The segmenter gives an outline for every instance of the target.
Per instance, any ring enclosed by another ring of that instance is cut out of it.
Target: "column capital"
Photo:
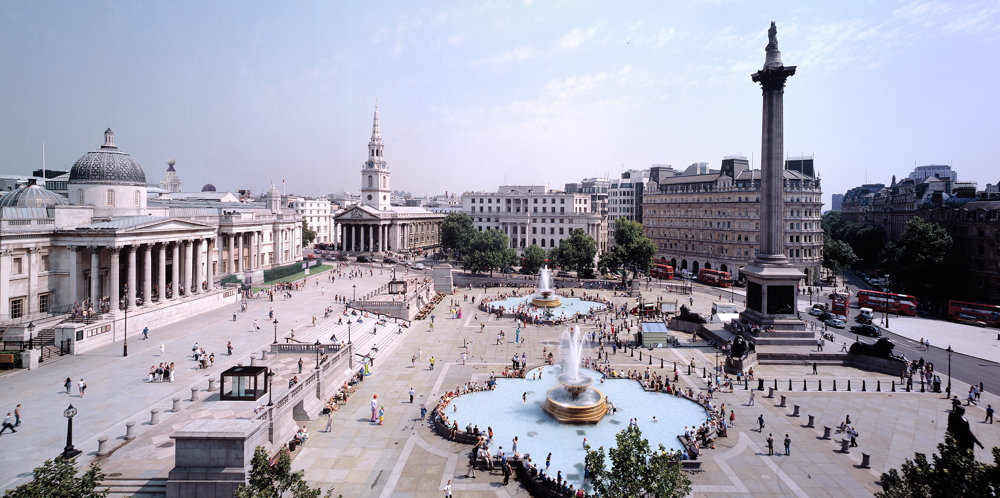
[[[65,246],[65,248],[69,251],[73,252],[77,252],[80,248],[79,246],[71,245],[69,246]]]
[[[100,246],[89,246],[86,248],[92,252],[96,252],[99,251],[102,247]]]
[[[113,254],[117,254],[122,250],[123,246],[119,245],[108,246],[109,251]]]
[[[10,249],[2,249],[4,250],[0,250],[0,256],[11,256],[13,253],[14,252]]]

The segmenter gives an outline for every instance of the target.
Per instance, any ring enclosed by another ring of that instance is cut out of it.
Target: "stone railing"
[[[317,345],[310,343],[278,343],[270,345],[270,353],[308,353],[315,354],[317,350]],[[339,352],[343,346],[339,344],[319,344],[319,352],[322,354],[331,354]]]

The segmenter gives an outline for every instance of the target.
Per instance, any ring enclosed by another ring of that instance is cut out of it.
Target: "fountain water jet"
[[[591,386],[594,378],[580,373],[580,367],[585,341],[585,334],[581,333],[578,327],[574,326],[565,330],[562,334],[560,344],[560,352],[562,356],[562,372],[557,378],[560,385],[548,390],[543,408],[547,413],[561,423],[580,424],[591,424],[599,422],[607,412],[605,397],[601,392]]]
[[[551,275],[551,269],[544,267],[540,269],[537,287],[538,293],[532,297],[531,301],[532,305],[541,308],[554,308],[560,306],[561,303],[560,298],[555,292],[552,286]]]

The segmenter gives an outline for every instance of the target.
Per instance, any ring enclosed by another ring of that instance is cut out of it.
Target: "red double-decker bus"
[[[653,259],[649,274],[650,277],[660,279],[674,279],[674,269],[665,259]]]
[[[953,320],[959,320],[958,314],[969,315],[980,321],[981,321],[992,327],[996,327],[1000,326],[1000,306],[959,301],[955,300],[950,300],[948,304],[948,316]]]
[[[707,269],[701,269],[698,278],[699,282],[710,285],[721,287],[731,287],[732,283],[731,276],[729,272]]]
[[[868,307],[874,310],[911,316],[915,316],[917,311],[917,302],[914,296],[876,291],[872,290],[859,290],[857,296],[859,307]]]

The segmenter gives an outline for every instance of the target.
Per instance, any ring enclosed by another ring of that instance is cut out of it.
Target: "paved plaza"
[[[0,481],[5,489],[30,478],[30,469],[60,452],[66,440],[63,410],[70,402],[81,410],[74,423],[76,446],[84,451],[83,462],[94,460],[98,437],[107,436],[114,452],[98,460],[109,474],[118,479],[163,480],[173,465],[173,444],[168,435],[192,418],[251,417],[255,403],[239,409],[219,410],[207,388],[207,379],[229,366],[244,362],[272,342],[274,333],[266,314],[272,305],[279,322],[279,341],[294,327],[298,340],[346,339],[346,325],[337,325],[336,315],[323,319],[323,310],[338,295],[364,294],[387,282],[391,272],[377,269],[363,278],[328,280],[328,273],[316,276],[290,299],[251,299],[248,311],[232,322],[233,309],[218,309],[151,331],[149,340],[141,341],[141,323],[130,328],[129,356],[123,359],[119,344],[89,354],[64,358],[32,371],[15,371],[0,378],[4,412],[21,402],[23,422],[16,433],[0,437]],[[373,337],[369,329],[352,329],[355,350],[362,353],[379,344],[372,373],[333,417],[332,432],[325,433],[325,416],[308,423],[310,439],[294,456],[293,467],[305,470],[307,481],[346,496],[440,496],[445,482],[452,480],[456,496],[528,496],[516,480],[504,487],[499,472],[466,479],[468,446],[441,439],[419,417],[420,402],[431,408],[441,394],[471,380],[485,381],[491,371],[500,372],[515,352],[527,354],[529,366],[542,364],[542,349],[556,346],[563,326],[530,326],[522,330],[523,343],[514,343],[514,320],[489,318],[463,297],[477,301],[507,289],[484,291],[480,289],[461,289],[437,305],[433,329],[428,320],[414,322],[413,326]],[[889,391],[893,377],[839,366],[820,365],[817,375],[806,365],[779,365],[754,368],[769,388],[777,378],[779,388],[772,400],[758,390],[754,407],[747,406],[750,392],[739,387],[732,393],[719,393],[717,402],[737,411],[737,426],[712,449],[703,451],[703,471],[692,475],[694,495],[861,496],[876,492],[879,473],[898,466],[917,451],[932,452],[942,439],[950,406],[941,394]],[[654,350],[654,370],[662,357],[667,371],[694,358],[699,368],[689,376],[683,367],[679,385],[701,391],[707,388],[700,367],[714,365],[716,353],[702,342],[685,339],[680,348]],[[987,448],[1000,444],[999,425],[982,424],[986,403],[1000,406],[1000,399],[989,391],[967,413],[974,432]],[[859,447],[840,454],[840,433],[823,440],[823,426],[834,427],[848,415],[859,432]],[[274,394],[283,394],[287,379],[297,372],[298,355],[280,355],[268,361],[278,371]],[[172,360],[179,366],[175,383],[146,383],[149,365]],[[792,437],[792,456],[766,456],[766,432]],[[216,365],[207,371],[196,369],[189,352],[196,341],[216,356]],[[646,369],[648,361],[621,351],[610,357],[616,369]],[[718,292],[695,285],[694,310],[707,313]],[[375,394],[386,409],[386,423],[381,426],[370,423],[369,401]],[[80,398],[75,386],[67,396],[61,386],[66,377],[87,379],[87,397]],[[645,299],[686,297],[654,287],[642,292]],[[137,439],[124,442],[126,421],[136,421]],[[448,307],[453,300],[462,307],[462,319],[449,318]],[[762,435],[751,425],[762,413],[768,426]],[[149,426],[151,408],[159,409],[160,424]],[[871,469],[860,468],[862,452],[871,455]],[[617,304],[626,300],[612,292],[600,292]],[[173,397],[182,399],[180,412],[171,412]],[[198,387],[201,400],[191,403],[191,387]],[[225,356],[225,343],[233,341],[234,356]],[[495,345],[498,331],[508,332],[501,345]],[[259,319],[261,332],[251,332],[253,318]],[[412,386],[418,395],[411,405],[407,392]],[[955,392],[963,393],[969,386],[956,382]],[[806,427],[808,414],[815,416],[815,427]],[[792,417],[793,405],[800,406],[800,417]],[[788,396],[785,408],[780,406],[780,395]],[[437,360],[434,370],[428,367],[432,355]],[[808,381],[809,391],[801,391],[802,380]],[[978,458],[986,458],[986,451],[976,449]],[[305,357],[305,369],[316,360]],[[825,391],[815,390],[822,379]],[[830,392],[836,379],[839,391]],[[873,392],[880,381],[883,392]],[[862,380],[868,389],[859,393]],[[161,358],[160,342],[167,352]],[[465,366],[460,356],[467,350]]]

